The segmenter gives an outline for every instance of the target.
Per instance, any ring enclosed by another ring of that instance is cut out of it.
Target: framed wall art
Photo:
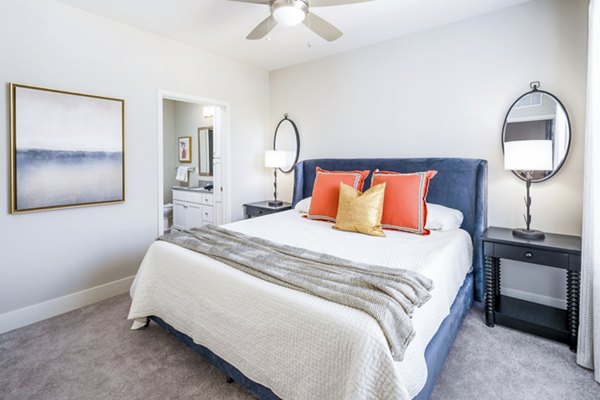
[[[186,136],[184,137],[178,137],[178,147],[179,155],[178,160],[182,163],[192,163],[192,136]]]
[[[10,84],[11,162],[11,210],[13,214],[19,213],[121,202],[125,201],[124,140],[124,100],[18,84]]]

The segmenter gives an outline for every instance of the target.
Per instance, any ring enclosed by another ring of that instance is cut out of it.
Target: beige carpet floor
[[[130,323],[126,319],[129,303],[128,295],[123,295],[38,323],[0,335],[0,399],[62,400],[77,399],[248,399],[253,398],[236,384],[227,384],[225,376],[180,342],[153,323],[145,330],[129,331]],[[565,345],[502,327],[489,328],[483,323],[481,311],[475,307],[465,321],[432,397],[436,400],[515,399],[547,400],[558,399],[600,400],[600,385],[594,382],[591,372],[578,367],[574,362],[575,356]]]

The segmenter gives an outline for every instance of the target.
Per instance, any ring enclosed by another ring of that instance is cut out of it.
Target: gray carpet
[[[121,295],[94,305],[7,333],[0,335],[0,399],[145,399],[252,399],[238,384],[227,384],[225,376],[192,351],[154,324],[142,331],[129,331],[130,323],[126,319],[129,303],[128,295]],[[579,399],[600,399],[600,386],[593,381],[592,373],[575,365],[574,356],[565,345],[501,327],[487,328],[482,320],[481,310],[473,309],[464,324],[432,396],[434,400],[507,399]]]

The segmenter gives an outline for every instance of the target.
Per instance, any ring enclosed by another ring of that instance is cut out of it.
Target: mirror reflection
[[[201,176],[213,176],[213,127],[205,127],[203,128],[198,128],[198,174]]]
[[[532,182],[539,182],[548,179],[558,171],[567,157],[570,143],[570,124],[566,110],[557,98],[548,92],[535,90],[522,96],[513,104],[506,117],[503,130],[503,147],[505,142],[525,140],[552,140],[552,171],[533,171],[532,176]],[[525,179],[525,174],[520,171],[514,171],[521,179]]]
[[[298,161],[300,148],[299,134],[295,123],[287,117],[286,113],[283,120],[281,120],[277,126],[274,137],[274,150],[285,151],[293,154],[294,158],[290,163],[291,167],[286,170],[280,169],[282,172],[287,173],[293,171],[296,162]]]

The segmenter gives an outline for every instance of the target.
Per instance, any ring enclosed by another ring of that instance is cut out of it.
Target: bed
[[[226,374],[260,399],[295,398],[373,398],[428,399],[463,320],[474,300],[481,301],[483,294],[483,260],[480,237],[487,224],[487,164],[485,160],[428,158],[424,159],[322,159],[301,161],[295,167],[293,204],[311,195],[316,166],[330,170],[376,169],[409,172],[437,169],[438,175],[431,182],[427,201],[460,210],[464,216],[461,229],[448,232],[434,232],[428,237],[399,232],[387,232],[385,240],[331,229],[331,223],[304,219],[294,210],[226,225],[226,229],[358,261],[381,265],[399,264],[403,267],[415,268],[434,279],[436,286],[429,301],[414,313],[413,322],[417,334],[400,363],[391,360],[380,331],[372,318],[363,312],[254,278],[200,254],[160,241],[150,247],[132,287],[132,306],[129,319],[150,318],[202,355]]]

